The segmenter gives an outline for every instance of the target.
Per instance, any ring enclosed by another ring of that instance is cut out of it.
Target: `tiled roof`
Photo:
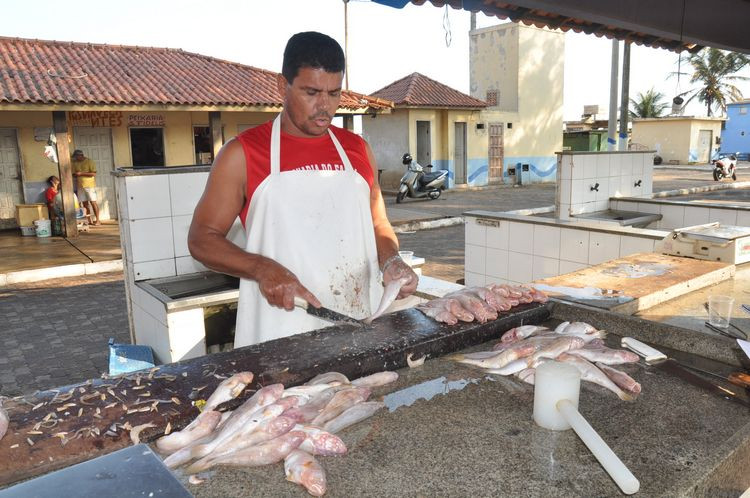
[[[0,103],[27,104],[133,105],[222,106],[281,106],[283,101],[276,84],[279,73],[175,49],[48,41],[0,37]],[[351,110],[366,108],[377,109],[389,108],[394,105],[390,102],[349,91],[343,91],[340,107]]]
[[[375,97],[391,100],[398,106],[432,107],[445,108],[483,108],[488,107],[486,103],[449,87],[419,73],[415,72],[371,94]]]

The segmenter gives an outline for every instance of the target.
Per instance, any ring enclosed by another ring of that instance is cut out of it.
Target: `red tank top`
[[[307,138],[293,136],[282,131],[280,141],[280,171],[307,170],[313,171],[330,170],[344,170],[344,166],[332,140],[327,133],[321,137]],[[270,173],[270,152],[271,132],[273,120],[240,133],[237,138],[242,145],[246,161],[247,188],[246,203],[240,215],[244,225],[251,200],[257,188]],[[330,128],[342,146],[354,168],[372,188],[373,172],[367,154],[366,146],[363,139],[357,135],[342,128],[331,126]]]

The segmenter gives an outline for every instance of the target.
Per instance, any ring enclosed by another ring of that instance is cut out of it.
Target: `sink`
[[[651,223],[662,218],[662,214],[644,213],[629,211],[613,210],[609,209],[590,213],[581,214],[575,216],[576,219],[585,220],[605,221],[619,224],[621,226],[629,226],[639,228],[645,228]]]

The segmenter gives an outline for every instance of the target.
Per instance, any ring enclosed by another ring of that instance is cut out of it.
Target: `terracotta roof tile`
[[[386,99],[394,102],[396,106],[467,108],[483,108],[488,107],[486,103],[449,87],[419,73],[415,72],[371,94],[375,97]]]
[[[276,87],[278,73],[177,49],[63,42],[0,37],[0,103],[25,104],[131,105],[238,106],[281,106],[283,101]],[[366,108],[376,109],[393,108],[393,102],[349,91],[343,91],[340,107],[351,110]]]

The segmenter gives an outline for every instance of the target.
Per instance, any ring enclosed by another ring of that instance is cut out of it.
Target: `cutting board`
[[[679,296],[732,278],[735,273],[735,266],[729,263],[708,261],[651,253],[639,253],[563,275],[537,280],[533,284],[541,284],[542,289],[552,296],[571,301],[580,302],[625,314],[633,314]]]

